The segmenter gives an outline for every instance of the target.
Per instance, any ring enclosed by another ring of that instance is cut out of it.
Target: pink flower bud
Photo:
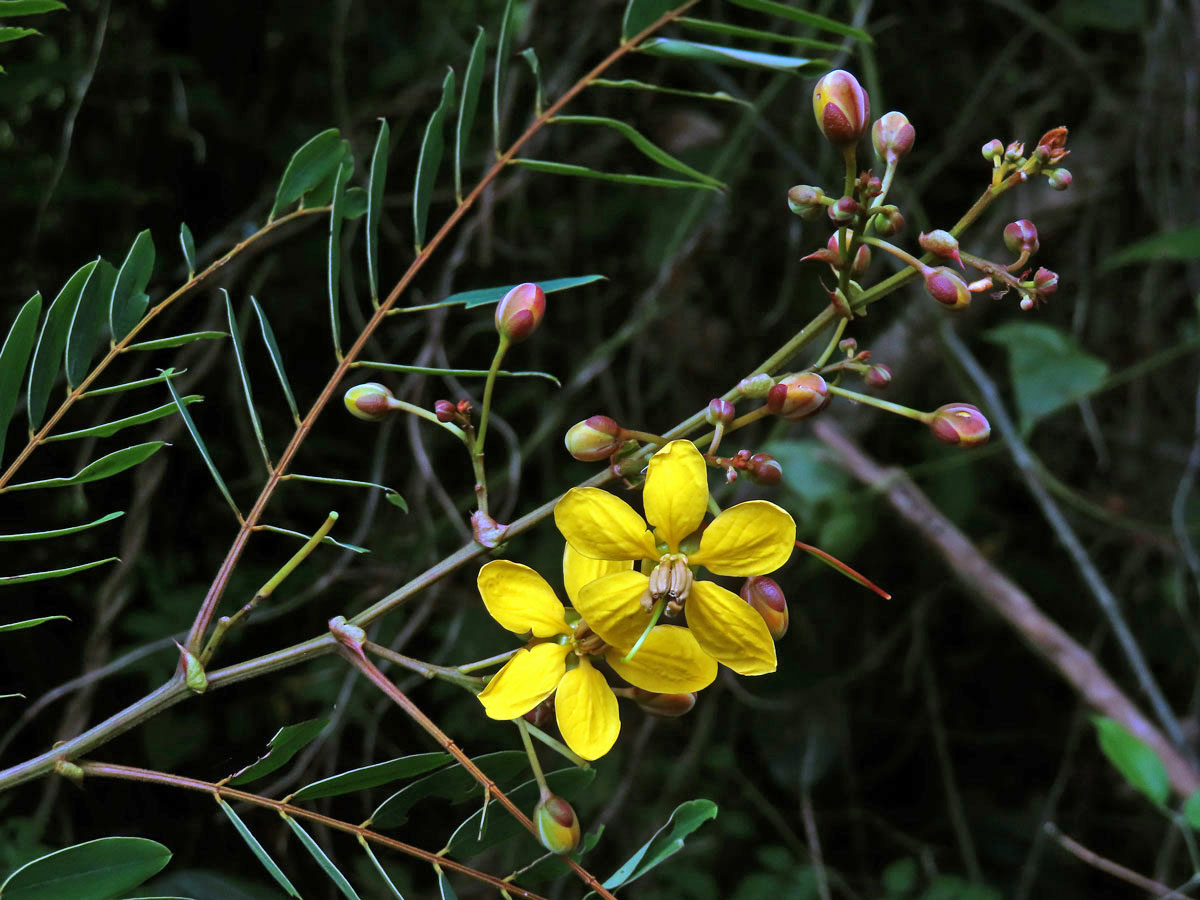
[[[1042,295],[1047,295],[1055,293],[1058,286],[1059,276],[1054,272],[1043,267],[1040,267],[1035,274],[1034,279],[1035,290]]]
[[[773,457],[764,453],[755,453],[747,460],[745,472],[755,484],[771,487],[777,486],[782,480],[782,468],[779,462]]]
[[[575,848],[579,841],[581,832],[580,824],[574,810],[568,802],[553,793],[539,801],[532,817],[540,842],[550,852],[558,854],[566,854]]]
[[[706,420],[708,424],[715,425],[719,423],[724,424],[729,424],[735,418],[736,412],[734,405],[729,401],[717,398],[711,400],[706,413]]]
[[[357,418],[367,421],[382,421],[391,413],[391,403],[394,397],[391,391],[380,383],[368,382],[351,388],[344,394],[344,403],[347,410]]]
[[[872,142],[877,156],[889,165],[908,154],[912,149],[915,139],[915,129],[903,113],[891,110],[875,122],[872,128]]]
[[[612,456],[623,444],[622,429],[619,424],[609,417],[597,415],[575,424],[566,433],[565,444],[570,454],[577,460],[585,462],[599,461]]]
[[[1003,233],[1005,245],[1010,252],[1019,254],[1024,253],[1032,254],[1037,252],[1039,245],[1037,230],[1033,223],[1027,219],[1023,219],[1012,222],[1005,226]]]
[[[499,301],[495,313],[495,323],[497,331],[511,342],[516,343],[528,338],[538,326],[544,316],[546,305],[545,293],[541,287],[532,283],[524,283],[514,287]]]
[[[957,239],[945,230],[937,229],[927,234],[922,232],[918,238],[918,242],[922,248],[941,258],[954,260],[960,267],[964,269],[959,253],[959,247]]]
[[[1004,154],[1004,158],[1007,162],[1014,163],[1018,162],[1024,154],[1024,142],[1014,141],[1005,147]]]
[[[991,162],[1002,157],[1004,150],[1004,145],[998,139],[994,139],[982,145],[981,152],[985,160]]]
[[[878,388],[884,388],[888,386],[893,378],[892,373],[889,367],[885,365],[873,365],[868,370],[865,376],[865,380],[868,385]]]
[[[629,689],[628,696],[636,702],[642,710],[649,714],[666,718],[673,718],[685,715],[694,708],[697,698],[697,692],[673,694],[657,693],[634,687]]]
[[[767,406],[772,413],[779,415],[790,421],[797,421],[814,414],[823,409],[828,400],[828,390],[824,379],[816,373],[801,373],[787,376],[779,381],[770,391],[767,396]]]
[[[1049,185],[1055,190],[1060,191],[1064,191],[1068,189],[1072,181],[1072,176],[1069,170],[1062,168],[1047,171],[1048,181]]]
[[[851,223],[860,210],[859,203],[852,197],[846,196],[841,198],[828,208],[828,215],[831,221],[839,225],[846,225]]]
[[[797,185],[788,190],[788,203],[791,211],[807,220],[812,220],[819,216],[824,206],[825,192],[820,188],[807,185]]]
[[[777,582],[766,576],[753,576],[746,580],[740,590],[740,596],[761,615],[773,639],[778,642],[785,634],[789,624],[789,618],[785,595]]]
[[[1071,152],[1065,149],[1068,136],[1068,129],[1062,125],[1048,131],[1039,139],[1037,147],[1039,154],[1043,156],[1045,162],[1051,165],[1056,165]]]
[[[942,406],[935,411],[930,427],[934,435],[938,440],[948,444],[969,448],[979,446],[987,442],[990,435],[990,425],[978,408],[973,405],[964,403],[953,403]]]
[[[925,285],[928,293],[945,306],[952,309],[958,309],[965,308],[970,302],[971,296],[966,284],[951,270],[945,267],[938,267],[927,270],[925,277]]]
[[[871,252],[869,247],[861,244],[855,254],[854,260],[851,266],[851,276],[856,280],[860,280],[870,266],[871,258]]]
[[[833,144],[840,147],[855,144],[862,138],[869,126],[870,105],[867,93],[852,74],[844,70],[835,70],[828,73],[817,82],[813,94],[813,109],[818,126],[826,138]]]
[[[451,401],[442,399],[435,402],[434,409],[437,418],[439,422],[448,423],[454,421],[458,416],[458,411],[456,405]]]

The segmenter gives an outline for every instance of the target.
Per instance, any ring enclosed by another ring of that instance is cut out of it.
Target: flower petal
[[[587,584],[579,592],[575,607],[589,627],[607,643],[627,653],[650,623],[649,613],[640,603],[650,581],[647,576],[636,570],[613,574]]]
[[[478,697],[489,717],[498,720],[508,720],[524,715],[552,693],[564,676],[566,655],[571,651],[569,646],[551,642],[539,644],[530,649],[520,649],[490,681]]]
[[[480,594],[489,613],[502,627],[516,634],[524,634],[532,630],[534,637],[549,637],[559,634],[571,635],[571,631],[564,618],[564,608],[547,582],[532,568],[506,560],[488,562],[479,572],[477,582]]]
[[[566,593],[571,605],[577,607],[577,598],[580,590],[584,585],[607,575],[632,569],[633,561],[603,560],[592,559],[581,554],[572,548],[570,544],[565,544],[563,560],[563,571]]]
[[[699,527],[707,510],[708,498],[707,466],[701,454],[691,441],[679,440],[668,443],[650,459],[644,490],[644,505],[647,519],[656,529],[660,537],[668,543],[671,552],[678,552],[680,542]]]
[[[557,723],[567,745],[580,756],[588,760],[595,760],[610,750],[619,735],[620,720],[617,700],[603,675],[585,658],[581,658],[578,666],[567,673],[560,683],[555,703]]]
[[[594,559],[611,560],[634,560],[657,558],[654,539],[641,516],[626,503],[608,492],[595,488],[573,488],[557,504],[554,511],[556,525],[566,540],[581,554]]]
[[[796,527],[791,515],[778,506],[767,501],[757,500],[742,503],[725,510],[712,521],[702,534],[698,551],[688,557],[691,564],[702,565],[714,574],[737,576],[765,575],[776,570],[788,560],[794,548]]]
[[[685,607],[685,612],[689,628],[703,650],[739,674],[746,675],[757,675],[776,671],[775,645],[761,616],[735,594],[710,582],[695,581]]]
[[[660,624],[652,630],[631,661],[621,662],[622,653],[614,649],[604,654],[610,665],[625,680],[642,689],[662,693],[684,693],[701,690],[712,683],[717,673],[717,662],[702,650],[696,639],[687,628]]]

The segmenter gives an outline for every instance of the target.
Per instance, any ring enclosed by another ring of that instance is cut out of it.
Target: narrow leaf
[[[284,815],[284,820],[301,841],[305,848],[345,897],[349,900],[361,900],[349,882],[310,835],[291,817]]]
[[[429,209],[444,148],[443,121],[453,103],[454,89],[454,69],[449,69],[443,81],[441,100],[428,121],[421,147],[416,174],[413,205],[415,245],[418,254],[424,244]]]
[[[386,493],[388,501],[407,512],[407,504],[395,490],[384,485],[367,481],[329,477],[297,474],[287,474],[282,477],[286,480],[292,480],[348,486],[378,488]]]
[[[434,773],[408,785],[385,800],[372,814],[369,821],[377,828],[391,828],[404,824],[412,807],[419,801],[429,797],[439,797],[454,802],[461,802],[476,796],[478,785],[472,775],[460,766],[455,766]],[[473,758],[473,762],[487,774],[502,790],[527,771],[528,759],[523,751],[501,751]]]
[[[222,287],[224,296],[231,341],[248,412],[254,433],[268,471],[272,470],[272,463],[266,445],[260,421],[253,398],[239,331],[228,292]]]
[[[390,130],[386,119],[380,119],[380,129],[372,156],[370,170],[367,202],[366,241],[367,260],[370,295],[374,305],[378,306],[378,234],[384,199],[390,141]]]
[[[675,809],[667,823],[621,867],[602,884],[605,889],[612,890],[635,880],[683,848],[685,838],[707,821],[717,816],[717,805],[708,800],[699,799],[684,802]]]
[[[372,850],[369,844],[364,839],[360,838],[359,843],[365,852],[378,873],[381,877],[396,900],[406,900],[395,886],[390,877],[378,860]]]
[[[784,72],[813,72],[824,71],[830,65],[824,60],[763,53],[722,46],[663,38],[653,38],[639,46],[638,50],[654,56],[686,59],[696,61],[753,68],[760,68]]]
[[[515,158],[510,160],[510,164],[522,166],[532,170],[552,174],[589,178],[598,180],[657,187],[720,190],[713,185],[691,180],[679,180],[632,174],[605,172],[577,165],[524,158]]]
[[[35,293],[20,309],[0,349],[0,462],[2,462],[7,431],[15,410],[26,368],[33,350],[42,303],[41,293]]]
[[[344,156],[344,149],[338,128],[331,128],[317,134],[303,145],[292,155],[282,177],[268,220],[272,222],[280,211],[319,185],[329,174],[337,169]]]
[[[251,302],[259,321],[264,341],[273,366],[277,375],[296,424],[301,423],[297,405],[284,369],[281,353],[273,331],[270,325],[265,313],[255,299],[251,297]]]
[[[12,485],[5,489],[12,491],[52,487],[62,487],[98,481],[115,475],[144,461],[166,444],[162,441],[153,441],[132,446],[113,452],[87,465],[74,476],[54,478]]]
[[[533,47],[524,50],[521,55],[526,61],[529,66],[535,81],[535,115],[540,116],[544,106],[544,95],[541,75],[540,62]]]
[[[60,620],[70,621],[69,617],[62,615],[53,615],[6,624],[0,626],[0,632],[4,632],[22,630],[34,627],[49,621]]]
[[[203,331],[181,334],[159,339],[131,344],[126,347],[125,351],[146,351],[171,348],[185,345],[199,340],[224,338],[230,336],[226,333],[219,331]]]
[[[81,396],[88,398],[123,392],[158,383],[176,375],[186,374],[186,369],[177,370],[173,368],[167,368],[155,376],[102,388],[90,389]]]
[[[36,14],[58,10],[67,9],[66,4],[57,0],[0,0],[0,18],[5,18]]]
[[[0,43],[16,40],[30,36],[42,34],[37,29],[21,27],[0,27]]]
[[[441,900],[458,900],[457,895],[452,888],[442,868],[435,865],[440,895]]]
[[[344,200],[343,211],[344,220],[353,220],[364,216],[367,210],[368,200],[367,191],[359,186],[347,187]]]
[[[576,124],[599,125],[615,130],[631,142],[643,155],[667,168],[685,175],[705,184],[722,189],[725,185],[718,180],[689,166],[660,148],[627,123],[612,118],[588,116],[560,116],[549,120],[556,124]]]
[[[344,216],[345,186],[343,175],[348,179],[349,175],[345,161],[340,164],[335,182],[331,206],[327,261],[327,281],[332,337],[336,356],[339,362],[343,359],[339,308],[341,246],[341,233]]]
[[[516,285],[514,284],[456,293],[437,303],[424,308],[462,304],[468,309],[498,302]],[[606,279],[604,275],[592,274],[588,275],[545,280],[534,282],[547,294],[582,286]]]
[[[76,431],[53,435],[45,439],[45,443],[92,437],[108,437],[128,427],[144,424],[172,415],[177,411],[176,404],[172,402],[138,414]],[[186,405],[204,400],[202,395],[188,395],[180,401]]]
[[[187,429],[220,491],[233,511],[239,522],[243,520],[240,511],[215,465],[204,441],[170,379],[166,379],[165,383],[173,399],[181,417]]]
[[[356,368],[368,368],[388,371],[450,376],[455,377],[484,377],[488,376],[488,370],[460,369],[448,369],[387,363],[376,361],[357,361],[352,366]],[[558,378],[548,373],[536,371],[516,371],[498,370],[495,374],[499,377],[536,377],[548,380],[561,388],[561,383]]]
[[[597,86],[655,92],[693,98],[735,103],[753,109],[753,104],[743,99],[735,97],[723,91],[709,93],[668,87],[631,79],[612,80],[604,79],[595,79],[590,82],[591,87]]]
[[[0,886],[0,895],[5,900],[104,900],[125,895],[166,866],[172,855],[170,849],[155,841],[138,837],[106,837],[71,846],[36,859],[18,868]]]
[[[329,718],[319,718],[280,728],[269,742],[269,751],[264,756],[229,779],[228,783],[232,785],[246,784],[273,772],[285,765],[305,746],[318,736],[329,722]]]
[[[110,327],[114,341],[121,341],[141,319],[150,300],[145,291],[152,273],[155,261],[155,249],[150,230],[146,229],[137,235],[118,273],[110,299],[109,312]]]
[[[1189,796],[1184,806],[1183,811],[1184,816],[1189,825],[1195,830],[1200,830],[1200,789]]]
[[[34,582],[59,578],[94,568],[112,562],[120,562],[118,557],[110,557],[74,566],[10,576],[0,576],[0,586],[4,586]]]
[[[1100,716],[1093,716],[1092,721],[1096,729],[1100,747],[1104,754],[1130,785],[1142,793],[1156,805],[1163,806],[1169,794],[1170,784],[1165,767],[1152,748],[1129,732],[1115,720]]]
[[[730,0],[736,5],[770,15],[788,19],[821,30],[851,37],[869,44],[874,44],[873,38],[866,31],[830,18],[793,6],[771,0]]]
[[[1168,232],[1162,232],[1138,241],[1113,254],[1102,263],[1101,270],[1106,271],[1135,263],[1165,261],[1188,261],[1200,259],[1200,224]]]
[[[796,540],[795,546],[813,556],[851,580],[875,593],[886,600],[890,600],[892,595],[880,588],[848,565],[835,557],[819,548]]]
[[[196,255],[194,238],[190,229],[185,223],[181,222],[180,227],[179,239],[182,251],[188,271],[189,281],[194,277],[196,269]]]
[[[724,22],[718,22],[687,17],[681,17],[675,20],[679,25],[696,30],[753,40],[782,42],[835,52],[839,51],[840,47],[837,43],[800,36],[790,35],[734,25]]]
[[[341,143],[342,153],[338,164],[332,167],[324,178],[301,198],[300,208],[316,208],[330,206],[332,201],[335,186],[340,182],[348,181],[355,168],[355,162],[349,141],[343,139]]]
[[[337,774],[305,786],[291,796],[289,801],[297,801],[343,795],[373,788],[399,779],[421,774],[444,765],[452,761],[450,754],[442,752],[432,752],[402,757]]]
[[[463,89],[458,111],[455,146],[455,189],[457,202],[462,203],[462,167],[478,105],[486,53],[486,34],[483,28],[479,26],[464,76]]]
[[[496,845],[516,835],[524,832],[524,828],[514,819],[508,816],[490,816],[481,830],[480,823],[485,810],[479,809],[458,826],[447,845],[451,854],[463,857],[472,856]],[[548,785],[555,794],[571,800],[580,795],[596,776],[596,769],[569,768],[547,773],[545,777]],[[532,779],[508,792],[509,799],[519,808],[531,809],[538,800],[540,789],[536,781]]]
[[[83,266],[70,277],[51,305],[44,320],[34,353],[29,379],[27,410],[31,429],[37,430],[44,417],[50,392],[56,379],[67,341],[68,330],[73,319],[83,287],[97,263],[92,262]]]
[[[370,553],[369,549],[360,546],[342,542],[327,535],[322,539],[322,543],[334,546],[360,554]],[[258,529],[286,535],[297,538],[303,541],[311,540],[311,535],[271,525],[259,525]]]
[[[39,532],[11,534],[0,534],[0,542],[35,540],[40,540],[73,534],[111,521],[124,515],[124,511],[117,511],[106,515],[90,523],[54,530]]]
[[[284,890],[288,895],[299,899],[301,896],[295,888],[244,823],[241,819],[225,801],[218,799],[218,804],[230,820],[244,841],[272,877]]]
[[[109,299],[117,274],[115,268],[108,262],[100,259],[84,284],[68,334],[65,359],[68,384],[73,387],[81,383],[89,372],[92,359],[100,342],[103,325],[107,317]]]
[[[511,36],[510,32],[514,0],[506,0],[501,19],[497,46],[492,99],[493,143],[497,156],[501,151],[500,105],[505,73],[508,65],[508,59]]]
[[[626,6],[622,23],[622,40],[629,40],[646,29],[669,11],[679,5],[679,0],[629,0]]]

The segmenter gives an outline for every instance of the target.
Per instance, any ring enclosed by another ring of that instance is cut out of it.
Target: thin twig
[[[1094,852],[1061,832],[1053,823],[1048,822],[1043,826],[1045,831],[1065,849],[1086,864],[1159,897],[1173,892],[1170,887],[1138,873]]]

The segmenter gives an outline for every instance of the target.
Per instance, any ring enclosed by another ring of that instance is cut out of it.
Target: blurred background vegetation
[[[681,800],[707,796],[721,811],[675,860],[631,889],[638,898],[816,898],[806,812],[819,833],[834,896],[864,898],[1131,897],[1145,894],[1086,867],[1041,834],[1046,820],[1098,852],[1172,884],[1192,874],[1177,836],[1103,759],[1078,697],[949,575],[942,561],[886,507],[837,468],[803,423],[739,433],[732,448],[772,449],[788,475],[776,498],[798,518],[800,537],[840,556],[895,595],[887,602],[801,558],[784,570],[792,620],[774,677],[719,680],[683,720],[651,720],[623,707],[624,732],[579,811],[585,827],[610,826],[587,863],[602,876],[645,840]],[[1105,268],[1113,253],[1150,234],[1196,223],[1200,191],[1196,5],[1167,0],[1007,0],[959,5],[914,0],[905,4],[825,3],[814,10],[868,27],[876,42],[828,55],[863,78],[875,114],[902,109],[918,131],[892,196],[908,217],[907,246],[919,231],[951,225],[988,183],[978,147],[1069,126],[1073,188],[1060,194],[1037,182],[1004,198],[963,244],[975,254],[1004,259],[1000,228],[1017,217],[1037,223],[1043,264],[1062,277],[1051,303],[1032,315],[982,297],[954,324],[1011,402],[1015,373],[997,325],[1038,321],[1108,368],[1085,398],[1041,418],[1027,438],[1059,482],[1073,522],[1191,738],[1200,734],[1196,586],[1170,520],[1196,431],[1196,356],[1187,351],[1126,381],[1115,376],[1169,348],[1195,348],[1200,267],[1171,261]],[[447,65],[461,71],[478,23],[494,36],[501,0],[208,2],[73,0],[70,11],[38,20],[43,37],[0,46],[0,195],[3,199],[6,321],[35,289],[49,297],[79,265],[99,254],[118,263],[136,232],[150,227],[159,249],[155,297],[187,277],[173,237],[185,220],[207,261],[264,222],[280,172],[299,143],[333,125],[353,142],[360,184],[381,116],[393,134],[381,271],[389,287],[412,259],[410,174]],[[563,452],[560,435],[573,422],[599,412],[648,431],[666,429],[727,389],[826,304],[817,266],[798,259],[827,238],[827,226],[791,216],[784,191],[797,182],[838,188],[841,166],[812,123],[809,78],[635,58],[617,75],[736,95],[756,107],[592,89],[569,111],[622,117],[692,164],[729,182],[726,195],[650,190],[515,171],[502,178],[416,281],[408,303],[435,301],[459,289],[598,272],[608,281],[552,298],[543,331],[511,354],[511,366],[556,372],[564,384],[504,383],[496,426],[497,519],[509,520],[592,473]],[[116,584],[84,576],[22,595],[34,613],[66,612],[75,623],[4,644],[5,687],[31,699],[5,701],[5,763],[29,757],[160,684],[178,658],[165,638],[186,629],[235,529],[179,426],[162,426],[176,446],[125,482],[54,498],[72,509],[130,509],[121,554],[138,558],[135,575]],[[290,489],[278,495],[274,522],[308,530],[333,507],[343,514],[337,535],[373,549],[368,557],[310,559],[280,606],[230,642],[227,662],[313,635],[330,615],[359,611],[465,540],[470,471],[452,443],[401,421],[378,428],[329,408],[295,468],[386,482],[406,495],[411,513],[342,490]],[[97,757],[216,779],[252,761],[278,726],[333,712],[335,724],[288,775],[263,790],[278,797],[309,779],[432,747],[404,717],[329,659],[188,701],[108,745]],[[1002,441],[967,456],[939,445],[917,424],[836,403],[831,411],[878,461],[908,467],[939,507],[1134,694],[1134,683],[1095,605],[1023,486]],[[59,779],[28,784],[0,797],[0,874],[42,850],[113,833],[153,836],[176,852],[160,893],[235,897],[202,878],[238,877],[246,896],[274,896],[273,887],[207,798],[114,783],[89,783],[81,793]],[[304,409],[330,372],[322,219],[231,266],[223,282],[241,310],[252,293],[270,313]],[[896,375],[887,399],[924,409],[979,396],[936,335],[941,312],[917,285],[874,307],[853,335]],[[428,660],[459,663],[508,648],[477,602],[473,568],[445,580],[384,624],[376,639]],[[535,47],[552,98],[617,44],[622,2],[555,3],[519,2],[516,48]],[[205,341],[184,352],[185,389],[208,398],[192,410],[236,495],[253,497],[259,475],[235,374]],[[490,313],[455,311],[383,328],[368,357],[485,368],[493,346]],[[514,736],[452,687],[400,682],[470,754],[514,747]],[[617,137],[562,128],[540,135],[529,155],[627,172],[647,168]],[[256,538],[230,589],[247,597],[295,545]],[[469,809],[431,805],[395,835],[435,849]],[[116,675],[19,718],[49,688],[149,644]],[[221,327],[220,294],[208,290],[171,313],[160,334]],[[548,524],[510,544],[511,557],[554,574],[562,545]],[[309,873],[306,897],[335,896],[302,851],[263,826],[288,871]],[[465,396],[475,384],[382,378],[416,403]],[[508,136],[528,121],[533,80],[514,57]],[[436,891],[428,870],[396,861],[397,883],[423,898]],[[345,282],[353,331],[368,307],[359,266]],[[330,800],[331,812],[358,822],[379,797]],[[291,427],[283,404],[259,398],[267,430]],[[29,476],[75,471],[69,455],[30,463]],[[481,114],[468,184],[490,155]],[[703,13],[760,26],[746,11],[709,2]],[[360,222],[346,233],[347,258],[362,259]],[[452,192],[435,196],[433,225],[452,209]],[[21,568],[54,567],[49,543]],[[355,854],[339,838],[332,852],[353,871]],[[173,514],[144,519],[149,505],[166,498]],[[1051,390],[1056,374],[1041,372],[1028,389]],[[1181,510],[1189,534],[1200,516],[1190,501]],[[47,514],[31,502],[24,510],[36,526]],[[501,853],[483,867],[509,872]],[[463,882],[460,897],[488,895]]]

